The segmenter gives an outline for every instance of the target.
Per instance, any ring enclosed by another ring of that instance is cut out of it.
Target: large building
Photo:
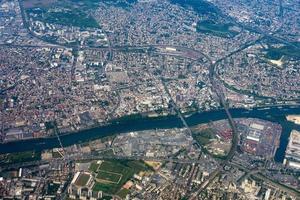
[[[291,133],[289,140],[289,141],[286,152],[285,159],[284,163],[291,167],[295,168],[299,168],[300,170],[300,132],[295,130],[294,129]]]
[[[272,123],[265,121],[258,121],[251,119],[253,120],[245,120],[247,121],[240,120],[241,126],[240,124],[239,129],[242,133],[242,148],[245,152],[259,156],[261,156],[267,158],[273,158],[279,145],[282,128],[279,124]]]

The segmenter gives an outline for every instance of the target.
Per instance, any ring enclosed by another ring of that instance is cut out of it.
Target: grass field
[[[239,33],[236,31],[231,30],[231,27],[233,27],[233,25],[228,23],[216,23],[212,21],[208,20],[206,20],[204,21],[198,22],[197,26],[196,28],[198,32],[210,34],[221,37],[228,37],[228,38],[236,36]]]
[[[80,1],[62,0],[61,1],[55,0],[47,0],[43,1],[39,0],[26,0],[22,2],[26,13],[34,19],[42,21],[46,23],[58,24],[68,26],[74,26],[84,28],[99,28],[99,26],[95,19],[90,15],[89,10],[91,9],[95,9],[100,1],[92,0],[84,0]]]
[[[171,0],[170,2],[174,4],[179,4],[180,6],[187,7],[192,7],[197,13],[202,14],[216,14],[220,13],[220,10],[215,6],[211,3],[207,1],[201,0]]]
[[[270,47],[267,51],[266,55],[265,56],[266,58],[274,60],[278,60],[282,58],[283,56],[291,58],[300,59],[300,54],[295,47],[291,46],[284,46],[280,47],[277,48],[275,47]]]
[[[94,172],[96,173],[98,170],[100,166],[100,164],[95,163],[97,162],[92,162],[89,168],[89,171]]]
[[[97,171],[96,183],[95,184],[93,190],[98,191],[103,191],[104,193],[111,194],[115,194],[120,191],[121,187],[131,178],[132,178],[135,173],[139,173],[140,171],[144,171],[151,170],[146,164],[141,161],[119,160],[107,160],[103,162],[102,162],[100,166]]]
[[[209,149],[210,146],[211,148],[212,143],[212,139],[216,139],[216,132],[214,129],[210,128],[206,128],[202,130],[197,130],[197,128],[192,128],[193,132],[196,132],[194,133],[193,134],[193,138],[203,147],[202,150],[205,154],[208,154],[214,157],[215,158],[221,159],[225,159],[228,152],[227,153],[225,149],[225,155],[221,155],[212,153]]]
[[[84,28],[99,28],[99,26],[95,19],[81,10],[82,9],[74,8],[66,8],[62,7],[62,9],[41,8],[35,9],[37,8],[28,9],[26,10],[28,14],[34,18],[35,19],[42,21],[46,23],[57,24],[68,26],[74,26]]]
[[[0,165],[10,164],[23,162],[27,162],[31,161],[40,160],[41,158],[41,154],[34,151],[25,151],[27,152],[22,152],[14,153],[4,154],[0,155]]]
[[[122,177],[122,174],[106,171],[99,171],[96,178],[97,181],[105,183],[109,183],[118,184],[120,181]]]
[[[198,133],[194,133],[193,136],[196,141],[201,145],[204,146],[210,143],[210,140],[215,138],[215,133],[213,129],[209,128],[202,130]]]
[[[130,191],[127,189],[122,189],[116,194],[123,199],[125,199],[127,194],[129,194]]]

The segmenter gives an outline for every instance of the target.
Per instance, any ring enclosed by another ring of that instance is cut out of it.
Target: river
[[[169,117],[155,118],[156,119],[151,118],[137,119],[118,122],[105,126],[82,131],[77,133],[60,136],[63,146],[67,146],[80,143],[91,140],[115,134],[124,133],[132,131],[139,131],[144,130],[183,127],[180,119],[175,116],[167,116]],[[277,151],[275,157],[275,161],[280,162],[283,160],[290,133],[292,129],[300,130],[300,126],[286,120],[285,116],[289,114],[300,114],[300,106],[283,106],[277,107],[273,107],[257,108],[250,110],[238,108],[236,109],[230,109],[230,112],[234,118],[249,118],[247,117],[257,118],[279,123],[282,125],[283,129],[280,141],[280,146]],[[0,145],[0,153],[7,153],[33,150],[40,151],[52,148],[59,147],[58,139],[54,137],[55,138],[44,138],[20,141],[5,143]],[[186,118],[187,123],[191,126],[217,120],[226,119],[226,114],[224,110],[219,110],[215,111],[203,112],[194,114]]]

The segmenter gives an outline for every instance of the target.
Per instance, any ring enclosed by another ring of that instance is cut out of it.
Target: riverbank
[[[104,123],[92,125],[92,126],[80,129],[67,132],[59,132],[59,136],[62,137],[67,135],[71,135],[79,133],[84,131],[93,130],[103,127],[115,124],[123,123],[123,122],[135,120],[136,121],[147,120],[145,121],[152,120],[163,120],[172,117],[176,117],[176,114],[158,115],[152,115],[148,113],[143,113],[139,114],[135,114],[122,117]],[[49,136],[40,137],[34,138],[28,138],[10,141],[4,141],[0,142],[0,147],[1,145],[2,144],[10,144],[25,141],[35,140],[48,139],[54,138],[58,139],[56,135],[51,135]],[[291,104],[289,105],[283,104],[280,104],[276,105],[266,105],[254,107],[258,110],[262,109],[266,109],[274,107],[281,108],[284,106],[287,106],[291,108],[295,108],[300,107],[300,105]],[[184,118],[187,118],[200,113],[206,113],[220,111],[224,111],[223,107],[218,109],[214,109],[209,111],[198,111],[183,113]],[[231,108],[231,110],[239,109],[244,110],[252,110],[253,108]],[[226,119],[226,114],[225,117]]]
[[[135,131],[158,129],[183,128],[183,126],[180,120],[177,116],[165,116],[167,117],[151,118],[141,118],[132,120],[116,121],[108,125],[86,130],[71,134],[61,135],[60,138],[64,146],[68,146],[108,136]],[[288,140],[289,134],[292,129],[300,130],[300,126],[286,120],[286,115],[291,115],[300,114],[300,106],[291,105],[293,106],[283,106],[261,107],[248,110],[240,108],[230,109],[231,115],[235,118],[257,118],[279,123],[284,128],[281,137],[280,146],[276,153],[275,158],[276,161],[281,162],[283,159]],[[39,152],[48,149],[59,147],[59,143],[56,137],[50,138],[42,138],[30,140],[12,142],[0,144],[0,153],[8,153],[34,150]],[[186,120],[189,126],[193,126],[199,124],[228,118],[224,110],[215,110],[213,111],[197,113],[187,116]]]
[[[79,133],[83,131],[92,130],[103,127],[108,126],[113,124],[117,124],[121,122],[135,120],[140,120],[144,119],[149,120],[160,120],[166,118],[173,117],[177,116],[175,114],[173,115],[165,115],[159,116],[161,115],[154,116],[150,116],[152,115],[146,116],[148,115],[143,113],[141,114],[135,114],[126,116],[116,119],[103,123],[99,123],[88,127],[70,131],[66,132],[59,132],[59,130],[58,128],[59,137],[62,137],[67,135],[71,135]],[[16,140],[8,141],[4,141],[0,142],[0,145],[3,144],[19,142],[24,141],[32,140],[47,139],[56,138],[58,137],[54,134],[52,135],[47,136],[32,138],[25,138]]]

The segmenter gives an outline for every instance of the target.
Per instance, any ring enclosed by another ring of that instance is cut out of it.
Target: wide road
[[[170,93],[170,92],[166,85],[166,84],[162,77],[161,80],[161,81],[168,96],[170,100],[170,103],[172,107],[177,114],[180,119],[185,127],[188,131],[189,135],[192,136],[192,132],[185,119],[182,114],[180,110],[173,99],[171,94]]]
[[[192,192],[191,196],[188,198],[192,200],[197,198],[197,196],[207,188],[210,184],[222,171],[224,166],[231,160],[235,153],[237,148],[239,138],[237,128],[232,116],[231,115],[229,111],[228,103],[227,103],[224,95],[222,91],[222,84],[221,86],[217,77],[216,78],[215,69],[216,64],[211,64],[209,71],[209,77],[212,84],[213,90],[217,96],[220,104],[224,109],[226,113],[230,126],[232,130],[232,143],[231,148],[226,158],[217,169],[212,172],[207,179],[207,180],[202,183],[196,191]]]
[[[250,176],[252,176],[256,178],[260,179],[264,181],[270,185],[271,185],[274,187],[278,188],[283,191],[293,196],[300,197],[300,191],[298,191],[295,189],[289,187],[285,185],[283,185],[269,178],[262,173],[262,170],[251,170],[237,163],[233,162],[229,162],[228,165],[232,166],[241,170],[245,172],[246,174],[247,175],[243,178]]]
[[[222,170],[223,166],[225,166],[231,160],[235,153],[237,148],[239,138],[237,130],[236,125],[229,111],[229,108],[227,102],[223,93],[223,88],[215,72],[216,63],[218,63],[225,58],[233,55],[249,46],[254,45],[252,44],[258,41],[254,41],[254,42],[243,45],[240,49],[232,52],[225,57],[218,60],[215,64],[211,64],[209,71],[209,77],[212,84],[213,90],[217,96],[220,104],[224,109],[226,113],[228,120],[232,130],[232,145],[226,159],[221,164],[214,172],[210,174],[209,178],[202,184],[199,190],[193,192],[190,199],[196,198],[200,192],[204,190],[215,178],[215,177],[219,175]],[[273,39],[288,45],[290,45],[298,49],[299,47],[290,42],[283,39],[275,36],[271,33],[268,33],[257,28],[248,26],[241,23],[235,22],[237,24],[247,30],[261,34],[265,37]],[[158,48],[173,47],[168,45],[154,45],[135,47],[130,47],[126,46],[120,47],[115,47],[111,44],[109,44],[109,47],[101,48],[94,48],[96,49],[105,49],[109,50],[111,57],[113,50],[136,50],[136,48]],[[188,128],[190,134],[192,133],[188,126],[185,120],[180,111],[177,107],[175,103],[171,97],[171,103],[173,107],[176,111],[179,117],[183,121],[184,126]],[[24,11],[22,5],[19,0],[19,2],[25,27],[27,28],[30,34],[34,35],[29,29],[28,24],[25,18]],[[178,47],[172,46],[175,48],[183,50],[183,52],[188,51],[196,51],[185,47]],[[186,55],[183,53],[179,53],[179,55]],[[93,48],[95,47],[86,47],[89,48]],[[162,53],[168,53],[167,51]],[[84,49],[85,47],[79,48]],[[197,57],[194,58],[197,60]]]
[[[63,156],[65,157],[49,160],[43,160],[31,161],[20,163],[16,163],[12,164],[4,165],[0,167],[0,171],[4,171],[14,169],[24,168],[24,167],[41,165],[54,163],[53,162],[55,161],[55,163],[64,162],[68,163],[69,162],[83,161],[92,160],[107,160],[111,159],[118,160],[143,160],[147,161],[148,160],[158,162],[169,162],[185,164],[196,164],[204,162],[199,160],[183,159],[179,159],[171,157],[161,158],[155,158],[143,156],[129,156],[107,155],[94,155],[82,153],[76,153],[78,154],[69,155]]]

